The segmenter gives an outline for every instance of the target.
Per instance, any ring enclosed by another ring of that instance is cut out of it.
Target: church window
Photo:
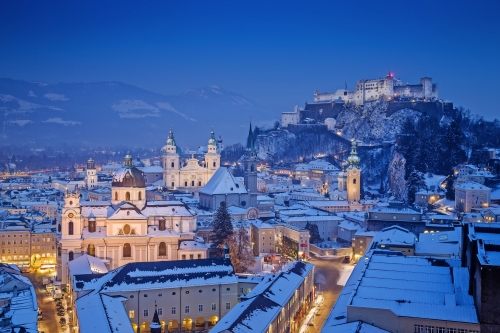
[[[166,256],[166,243],[164,242],[160,242],[159,246],[159,250],[158,255],[161,256]]]
[[[69,235],[73,235],[74,233],[74,224],[72,221],[68,223],[68,233]]]
[[[199,181],[198,184],[198,186],[201,186],[201,181]]]
[[[71,261],[74,259],[74,255],[73,251],[70,251],[68,255],[68,260]]]
[[[62,225],[58,224],[58,231],[60,234],[61,230],[61,226]]]
[[[166,223],[165,219],[160,219],[159,222],[159,229],[160,231],[164,231],[166,228]]]
[[[357,179],[353,179],[353,184],[356,184]]]
[[[89,226],[88,228],[89,232],[94,233],[96,230],[96,221],[89,221]]]
[[[131,257],[131,245],[128,243],[124,243],[123,248],[123,257],[129,257],[127,258]]]
[[[115,200],[118,200],[118,192],[115,192]]]
[[[194,186],[194,181],[192,181],[191,184],[191,186],[195,187]]]
[[[185,187],[189,186],[187,185],[188,183],[186,180],[185,185]]]
[[[216,167],[216,162],[214,160],[213,164],[213,167]]]
[[[172,169],[173,167],[174,169],[174,165],[175,165],[173,161],[171,164]]]
[[[130,192],[126,192],[126,199],[125,200],[129,201],[130,199]]]
[[[171,187],[175,187],[174,182],[171,182]]]
[[[138,200],[142,200],[142,192],[139,192],[138,195]]]
[[[87,254],[91,256],[94,256],[95,258],[95,248],[94,244],[88,244],[87,250]]]

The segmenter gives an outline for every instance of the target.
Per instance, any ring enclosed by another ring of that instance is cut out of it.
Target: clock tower
[[[357,153],[357,147],[356,142],[353,138],[351,149],[351,153],[347,160],[349,165],[346,172],[347,174],[347,201],[350,203],[359,202],[360,198],[360,185],[361,170],[359,165],[360,159]]]

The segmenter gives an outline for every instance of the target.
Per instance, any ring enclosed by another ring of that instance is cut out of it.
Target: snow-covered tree
[[[233,233],[232,219],[227,209],[226,203],[222,202],[220,206],[217,210],[214,215],[213,225],[212,240],[211,248],[213,249],[213,254],[217,256],[221,256],[224,254],[222,249],[225,243],[227,243],[228,239]]]
[[[306,223],[305,229],[309,230],[310,236],[310,243],[318,243],[323,241],[323,240],[320,236],[319,230],[317,225],[309,222]]]
[[[421,189],[427,189],[424,176],[423,173],[419,172],[414,169],[413,169],[408,178],[406,183],[408,198],[408,203],[412,205],[415,201],[415,194]]]
[[[228,237],[227,242],[229,246],[230,250],[230,255],[232,264],[236,273],[243,273],[249,271],[255,262],[250,236],[242,223],[238,223],[238,226],[234,233]]]

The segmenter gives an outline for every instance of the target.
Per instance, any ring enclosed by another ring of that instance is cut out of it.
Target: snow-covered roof
[[[126,204],[121,205],[112,215],[108,217],[108,220],[141,220],[146,219],[146,216],[141,213],[141,211],[134,206],[128,203],[124,203]]]
[[[459,189],[460,190],[490,190],[491,192],[491,188],[475,182],[464,182],[466,183],[459,184],[455,186],[455,190]]]
[[[234,194],[232,193],[246,194],[247,192],[245,186],[240,184],[233,176],[226,167],[220,167],[213,175],[208,182],[200,191],[200,193],[211,195],[220,194]]]
[[[333,326],[328,328],[328,332],[335,333],[391,333],[388,331],[384,330],[372,325],[365,323],[361,321],[355,321],[347,323]]]
[[[215,258],[213,259],[183,260],[171,261],[149,262],[140,262],[130,263],[106,274],[98,278],[93,278],[87,275],[78,275],[74,277],[74,284],[76,288],[83,289],[95,289],[97,284],[102,284],[101,292],[106,292],[159,289],[218,284],[228,284],[237,283],[237,279],[229,259],[221,258]]]
[[[454,259],[439,259],[405,256],[389,251],[374,250],[370,252],[363,258],[358,263],[342,292],[324,327],[323,332],[329,332],[330,326],[345,323],[349,309],[353,307],[380,309],[386,309],[392,311],[396,316],[479,324],[472,296],[468,295],[468,288],[469,278],[468,269],[461,266],[460,260]]]
[[[378,242],[380,245],[399,246],[413,246],[416,241],[416,237],[413,233],[406,229],[396,225],[388,227],[377,233],[374,238],[374,242]]]
[[[142,172],[147,173],[163,173],[163,168],[160,166],[156,165],[152,165],[150,166],[149,166],[141,168]]]
[[[266,332],[271,324],[276,318],[284,307],[295,294],[295,292],[303,282],[305,277],[309,275],[314,266],[312,264],[301,262],[297,262],[290,266],[289,270],[276,275],[269,275],[264,278],[263,281],[253,288],[251,292],[242,298],[242,301],[235,306],[217,323],[211,331],[215,332],[252,333]]]
[[[99,259],[90,255],[84,254],[73,260],[68,263],[69,269],[71,275],[94,274],[100,274],[108,272],[108,270],[103,262]]]

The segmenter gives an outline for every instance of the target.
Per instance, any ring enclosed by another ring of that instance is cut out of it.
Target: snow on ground
[[[447,215],[449,215],[453,213],[455,203],[454,200],[449,200],[445,198],[442,199],[437,201],[436,201],[435,205],[439,208],[435,209],[435,210]]]
[[[300,328],[299,333],[304,333],[308,331],[309,324],[313,322],[315,315],[319,310],[321,306],[323,303],[323,296],[319,294],[316,299],[313,306],[310,310],[302,324]]]
[[[425,173],[425,181],[428,188],[431,189],[431,186],[434,186],[435,191],[436,190],[440,187],[440,183],[446,179],[446,176],[442,175],[432,175],[430,178],[427,173],[426,175]]]
[[[347,282],[351,274],[354,269],[355,265],[345,265],[343,267],[338,280],[337,283],[337,285],[344,286]]]

